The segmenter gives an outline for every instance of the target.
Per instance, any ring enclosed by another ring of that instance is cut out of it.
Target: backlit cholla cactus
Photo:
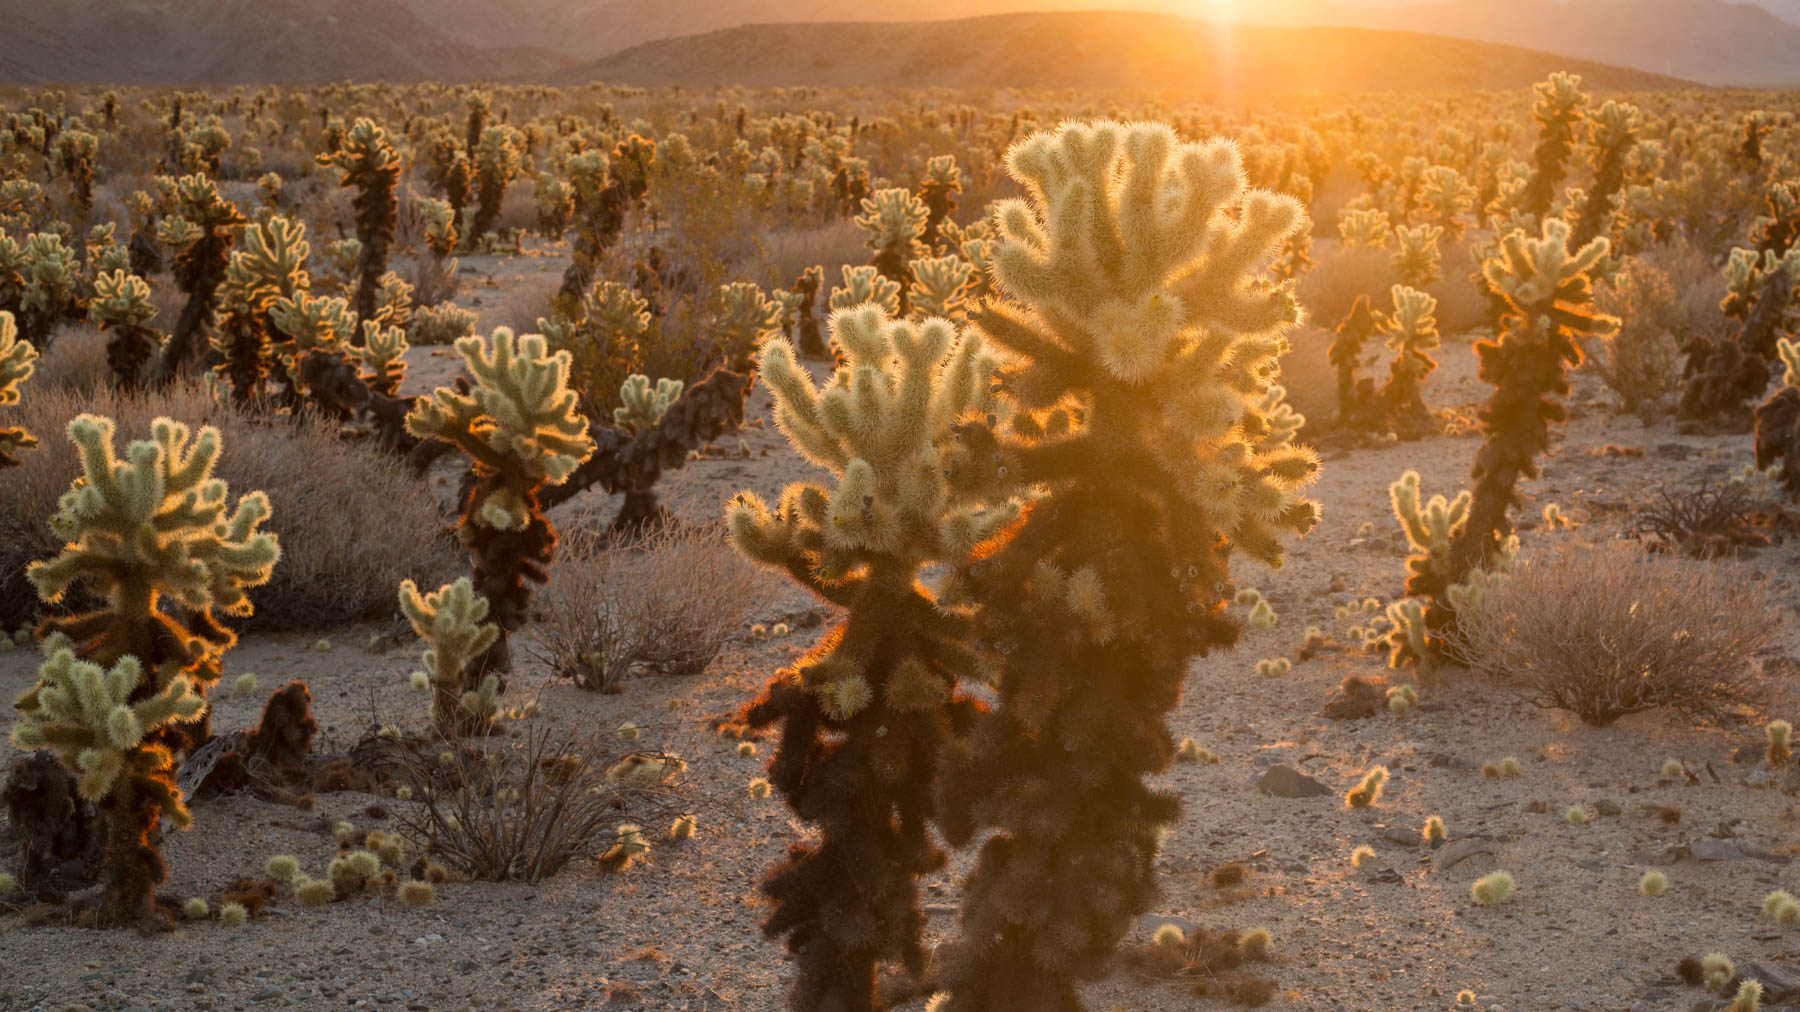
[[[1688,359],[1680,409],[1684,417],[1705,418],[1741,411],[1744,404],[1767,389],[1780,340],[1800,327],[1800,248],[1789,248],[1785,253],[1739,248],[1732,250],[1726,265],[1727,293],[1720,306],[1726,316],[1737,323],[1736,334],[1719,337],[1696,334],[1683,345]]]
[[[388,326],[373,318],[363,324],[364,339],[361,346],[352,350],[351,355],[362,368],[361,378],[372,390],[386,397],[396,397],[404,381],[407,367],[405,356],[409,348],[405,329],[398,326]]]
[[[632,431],[639,431],[653,426],[680,396],[684,385],[683,381],[667,378],[658,379],[653,387],[647,375],[633,374],[621,385],[619,395],[622,406],[613,410],[613,422],[615,426]]]
[[[1800,341],[1783,339],[1778,341],[1778,354],[1785,368],[1784,381],[1755,411],[1755,461],[1758,468],[1766,469],[1780,464],[1782,483],[1791,497],[1800,500]],[[5,437],[0,434],[0,445]]]
[[[978,673],[967,612],[942,608],[917,574],[928,563],[964,563],[1018,514],[1016,503],[958,496],[947,484],[943,456],[961,419],[993,410],[989,390],[994,361],[975,334],[959,335],[947,321],[895,322],[873,305],[834,312],[829,325],[842,363],[824,389],[817,388],[786,340],[771,340],[762,352],[762,376],[774,395],[776,422],[798,451],[834,476],[835,486],[793,483],[773,507],[745,491],[726,510],[734,543],[747,556],[781,571],[848,614],[807,656],[775,676],[744,715],[752,726],[780,725],[781,739],[769,768],[771,781],[801,820],[818,828],[818,842],[796,843],[762,885],[774,908],[764,931],[784,935],[801,968],[791,1005],[805,1009],[873,1010],[884,1007],[875,990],[878,963],[899,962],[917,976],[925,965],[917,877],[945,864],[928,831],[939,751],[973,706],[953,693],[956,679]]]
[[[1628,159],[1638,140],[1637,129],[1639,111],[1635,105],[1608,100],[1591,119],[1594,178],[1593,186],[1583,194],[1581,212],[1575,223],[1570,242],[1578,247],[1598,237],[1613,233],[1625,183]]]
[[[68,424],[68,435],[78,448],[83,473],[63,497],[50,526],[68,540],[59,556],[29,565],[27,573],[44,602],[55,605],[78,583],[104,605],[96,611],[46,619],[39,628],[52,648],[38,685],[18,700],[21,722],[13,737],[24,747],[52,747],[79,777],[105,822],[105,876],[101,920],[120,925],[144,923],[155,911],[154,889],[167,875],[154,840],[163,815],[186,821],[170,771],[174,755],[205,736],[204,697],[221,676],[220,655],[236,641],[218,616],[251,614],[247,590],[267,582],[280,553],[276,537],[258,529],[270,512],[263,492],[246,493],[230,510],[226,484],[212,475],[220,447],[217,430],[205,428],[191,441],[188,427],[163,417],[153,423],[151,440],[131,443],[123,460],[115,455],[112,420],[84,414]]]
[[[1507,545],[1513,529],[1508,513],[1517,503],[1517,481],[1538,476],[1537,457],[1549,449],[1550,426],[1568,417],[1559,399],[1567,394],[1566,370],[1579,365],[1584,356],[1578,339],[1610,336],[1619,321],[1595,312],[1589,271],[1608,253],[1608,241],[1601,237],[1572,252],[1568,247],[1570,229],[1566,222],[1553,219],[1545,221],[1540,238],[1513,231],[1502,241],[1501,256],[1483,265],[1489,284],[1507,306],[1498,339],[1476,343],[1480,377],[1496,389],[1479,414],[1485,437],[1471,472],[1473,498],[1468,525],[1452,556],[1459,580],[1471,570],[1489,568]]]
[[[1568,164],[1573,152],[1575,126],[1582,121],[1588,96],[1580,90],[1581,76],[1558,72],[1532,87],[1536,98],[1532,111],[1539,124],[1539,138],[1533,154],[1530,178],[1518,192],[1511,210],[1519,212],[1536,221],[1548,216],[1568,171]]]
[[[64,243],[61,235],[54,232],[30,234],[20,251],[22,292],[18,305],[16,322],[23,337],[38,346],[47,348],[59,326],[79,312],[78,289],[81,278],[76,250]]]
[[[475,173],[477,206],[463,239],[471,250],[492,230],[500,214],[506,188],[511,181],[518,176],[524,166],[523,139],[519,131],[507,125],[495,125],[484,128],[472,154]]]
[[[957,198],[962,191],[961,173],[953,155],[940,155],[928,159],[926,176],[917,193],[917,198],[929,212],[919,236],[927,250],[939,250],[945,243],[944,231],[946,224],[955,225],[950,216],[957,206]]]
[[[1396,275],[1402,284],[1414,288],[1429,284],[1443,278],[1439,243],[1443,233],[1440,227],[1434,225],[1400,226],[1393,232],[1398,241],[1398,248],[1391,262]]]
[[[1427,624],[1425,608],[1429,605],[1439,606],[1437,618],[1448,617],[1449,589],[1459,575],[1454,572],[1450,550],[1466,526],[1473,494],[1463,489],[1453,501],[1436,494],[1427,502],[1421,502],[1420,477],[1416,471],[1408,471],[1390,487],[1390,502],[1410,546],[1407,568],[1406,592],[1408,596],[1387,606],[1387,615],[1393,627],[1388,638],[1390,665],[1397,668],[1409,664],[1428,667],[1442,654],[1441,629]]]
[[[489,602],[501,635],[465,673],[465,690],[476,689],[489,673],[500,677],[498,688],[504,690],[503,674],[511,669],[508,637],[527,622],[531,583],[545,583],[557,538],[536,497],[543,489],[562,483],[593,451],[587,421],[577,408],[575,393],[568,386],[570,358],[567,352],[549,353],[542,335],[516,336],[502,327],[489,340],[476,336],[455,343],[475,384],[467,394],[445,386],[418,400],[405,422],[409,433],[421,439],[437,439],[457,447],[471,459],[474,479],[467,490],[457,531],[473,562],[473,588]],[[469,720],[461,729],[472,732],[484,728],[486,723]]]
[[[873,266],[858,266],[844,265],[842,269],[843,287],[833,287],[828,296],[828,307],[833,311],[848,309],[867,304],[875,304],[891,316],[901,315],[901,285],[885,277]]]
[[[172,251],[174,280],[187,299],[157,362],[156,380],[165,382],[198,353],[214,321],[219,289],[226,279],[231,248],[235,243],[238,227],[248,223],[233,204],[221,197],[213,180],[201,174],[182,177],[176,184],[176,213],[160,220],[156,234],[160,242]]]
[[[953,253],[944,257],[912,260],[908,266],[914,280],[911,296],[911,316],[916,319],[940,318],[959,323],[966,315],[974,270],[973,264]]]
[[[750,282],[736,282],[719,286],[710,322],[711,335],[717,351],[717,358],[734,371],[745,372],[749,370],[753,355],[764,339],[779,331],[781,306],[766,295],[758,285]]]
[[[1159,828],[1178,817],[1178,800],[1143,781],[1170,765],[1174,746],[1165,722],[1191,657],[1234,643],[1240,629],[1228,613],[1231,556],[1279,565],[1284,539],[1314,527],[1318,507],[1296,493],[1319,469],[1314,453],[1288,442],[1295,419],[1274,394],[1278,359],[1300,311],[1291,288],[1257,278],[1285,237],[1306,223],[1292,198],[1246,188],[1238,152],[1228,141],[1182,144],[1168,126],[1078,122],[1014,146],[1007,165],[1029,196],[998,204],[994,272],[1001,297],[976,315],[973,326],[1018,359],[1000,372],[1004,419],[965,424],[950,467],[956,489],[1037,494],[1005,544],[956,570],[945,598],[976,603],[979,643],[1002,658],[998,708],[943,762],[950,775],[940,808],[947,840],[959,845],[989,834],[965,890],[960,936],[942,959],[947,1011],[1078,1009],[1075,981],[1094,974],[1155,896]]]
[[[20,387],[33,373],[39,355],[32,344],[18,339],[16,326],[11,313],[0,311],[0,406],[14,405],[20,402]],[[37,444],[35,437],[22,427],[0,427],[0,471],[19,465],[18,451],[34,448]]]
[[[1433,429],[1432,415],[1423,398],[1423,382],[1437,367],[1430,353],[1439,347],[1440,339],[1434,314],[1438,301],[1427,293],[1402,285],[1395,285],[1391,291],[1395,310],[1381,319],[1379,329],[1385,336],[1387,349],[1394,354],[1388,378],[1378,397],[1392,431],[1404,438],[1416,439]]]
[[[316,156],[317,164],[338,169],[341,187],[355,189],[354,209],[357,238],[361,244],[356,271],[358,280],[353,302],[358,320],[365,323],[375,317],[377,288],[384,273],[398,217],[397,187],[401,171],[401,160],[383,128],[367,118],[356,119],[342,148]]]
[[[93,199],[93,161],[98,149],[98,139],[94,134],[78,129],[65,129],[56,138],[56,153],[70,186],[72,203],[80,218],[84,220],[92,213]]]
[[[1468,183],[1457,169],[1444,165],[1433,165],[1425,171],[1417,199],[1420,221],[1440,227],[1452,239],[1460,238],[1467,228],[1463,217],[1472,210],[1477,194],[1476,189]]]
[[[489,610],[488,601],[475,593],[471,579],[465,577],[424,595],[410,579],[399,585],[399,603],[415,632],[429,645],[422,658],[432,692],[432,716],[434,726],[442,737],[455,737],[471,726],[488,727],[498,707],[499,677],[489,673],[471,688],[466,674],[469,664],[485,653],[499,639],[499,627],[485,621]]]
[[[883,277],[900,285],[900,297],[904,308],[912,282],[909,263],[928,252],[921,239],[929,214],[925,204],[909,191],[899,188],[878,190],[861,201],[862,214],[853,219],[867,234],[866,243],[873,254],[869,262]]]
[[[292,301],[310,288],[310,278],[305,267],[311,251],[304,223],[277,215],[243,228],[241,248],[231,253],[221,293],[223,315],[212,344],[221,361],[216,370],[230,385],[235,400],[245,404],[259,396],[270,378],[284,378],[275,350],[282,342],[272,315],[277,304]]]
[[[598,282],[575,303],[574,316],[538,320],[538,326],[554,349],[569,352],[572,362],[571,369],[578,389],[595,394],[619,389],[639,362],[653,321],[646,301],[628,286],[614,281]],[[600,416],[603,405],[598,403],[586,405],[587,414]]]
[[[1367,209],[1348,209],[1339,213],[1339,233],[1344,248],[1386,248],[1393,232],[1387,211]]]
[[[151,301],[150,287],[142,278],[120,271],[97,275],[89,308],[89,319],[108,335],[107,360],[116,384],[123,389],[135,389],[141,381],[143,369],[155,352],[163,336],[147,324],[160,312]]]

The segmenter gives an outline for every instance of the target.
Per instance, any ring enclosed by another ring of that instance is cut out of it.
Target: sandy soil
[[[1672,977],[1678,957],[1721,949],[1736,958],[1800,962],[1800,931],[1781,933],[1757,916],[1766,889],[1800,889],[1800,870],[1784,862],[1800,850],[1794,794],[1731,758],[1759,729],[1697,729],[1655,713],[1599,729],[1527,706],[1497,687],[1454,675],[1410,717],[1333,723],[1320,715],[1321,702],[1347,673],[1381,673],[1376,657],[1324,655],[1271,680],[1253,674],[1258,658],[1295,654],[1308,624],[1332,628],[1338,603],[1399,593],[1403,547],[1388,510],[1386,487],[1405,468],[1421,470],[1427,493],[1459,488],[1476,442],[1444,437],[1329,455],[1319,487],[1325,519],[1276,572],[1240,569],[1240,582],[1260,587],[1281,615],[1275,629],[1248,633],[1238,650],[1197,661],[1171,727],[1218,753],[1219,764],[1178,766],[1161,780],[1186,801],[1159,866],[1164,895],[1154,913],[1214,927],[1269,927],[1282,1006],[1306,1010],[1446,1009],[1465,987],[1497,1011],[1690,1009],[1701,996]],[[745,788],[762,764],[706,730],[703,717],[738,706],[770,672],[809,646],[806,631],[768,642],[738,641],[701,677],[632,680],[621,695],[585,694],[526,662],[514,691],[542,699],[546,722],[605,729],[630,719],[645,729],[641,746],[668,748],[690,762],[678,792],[700,827],[688,843],[657,842],[647,862],[614,876],[583,863],[539,885],[451,883],[423,910],[379,900],[306,909],[285,901],[241,929],[201,923],[156,937],[26,925],[19,916],[0,918],[0,1009],[499,1008],[779,1009],[791,969],[778,944],[762,938],[756,880],[800,830],[777,800],[753,800]],[[1527,551],[1561,539],[1615,539],[1624,511],[1661,483],[1726,472],[1750,459],[1747,435],[1691,436],[1589,408],[1570,424],[1521,516],[1534,517],[1550,501],[1586,523],[1572,532],[1526,531]],[[218,699],[215,729],[251,724],[262,694],[293,677],[310,683],[328,744],[343,747],[380,722],[423,731],[426,703],[404,687],[415,649],[373,653],[364,646],[384,625],[250,638],[228,657],[230,675],[256,671],[263,687],[253,699]],[[195,828],[167,839],[170,897],[211,896],[276,853],[293,853],[317,875],[335,849],[326,826],[341,818],[368,829],[392,825],[365,815],[375,796],[322,793],[313,814],[240,796],[198,805]],[[698,517],[743,485],[768,494],[805,470],[771,427],[754,422],[743,434],[755,458],[701,460],[668,481],[667,498]],[[1119,974],[1085,988],[1089,1007],[1151,1010],[1208,1007],[1180,987]],[[1427,393],[1442,407],[1481,398],[1466,342],[1448,342]],[[1727,565],[1796,602],[1800,542]],[[1776,861],[1671,861],[1665,850],[1724,829]],[[1261,795],[1246,783],[1271,764],[1287,763],[1332,787],[1332,796],[1290,800]],[[953,932],[962,856],[926,885],[934,941]],[[1427,815],[1442,815],[1452,841],[1478,841],[1492,851],[1449,867],[1417,840]],[[1469,882],[1497,867],[1517,876],[1517,900],[1494,910],[1471,904]],[[1378,807],[1348,811],[1338,796],[1376,762],[1393,770]],[[21,651],[0,656],[0,693],[11,697],[32,681],[34,657]],[[1206,881],[1210,868],[1236,859],[1251,869],[1247,889],[1222,893]],[[752,619],[765,622],[810,607],[794,590],[776,588]],[[1671,755],[1701,774],[1694,784],[1659,783],[1659,767]],[[1639,897],[1637,878],[1652,866],[1669,873],[1666,897]],[[1518,779],[1484,779],[1478,767],[1506,755],[1523,762]],[[1574,803],[1617,813],[1574,827],[1561,814]],[[1669,827],[1644,810],[1678,803],[1686,818]],[[1606,443],[1643,449],[1641,460],[1589,453]],[[1349,853],[1367,843],[1378,860],[1354,870]],[[1590,406],[1601,391],[1584,379],[1572,402]],[[1800,654],[1792,624],[1779,641],[1783,655]],[[1796,713],[1790,685],[1775,715]]]

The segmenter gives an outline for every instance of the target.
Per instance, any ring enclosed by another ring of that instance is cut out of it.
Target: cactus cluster
[[[78,584],[103,605],[94,611],[47,619],[40,628],[48,653],[37,684],[18,699],[14,742],[25,748],[50,747],[80,779],[81,794],[98,805],[105,831],[103,922],[143,924],[155,911],[154,889],[167,875],[156,845],[158,824],[166,816],[184,826],[188,818],[172,779],[173,758],[206,735],[204,697],[221,676],[220,656],[236,639],[220,618],[252,612],[247,590],[267,582],[280,553],[274,535],[257,530],[270,513],[265,495],[251,491],[229,509],[226,484],[212,475],[219,451],[218,431],[204,428],[196,437],[182,424],[161,418],[152,425],[152,439],[131,443],[122,459],[115,453],[112,421],[85,414],[70,422],[67,433],[79,452],[82,474],[63,498],[51,526],[68,540],[58,557],[28,566],[28,575],[45,603],[57,603]]]
[[[0,310],[0,407],[17,404],[21,400],[20,387],[33,374],[39,354],[31,343],[19,339],[12,314]],[[19,464],[18,452],[36,447],[37,442],[34,436],[21,426],[0,427],[0,471]]]

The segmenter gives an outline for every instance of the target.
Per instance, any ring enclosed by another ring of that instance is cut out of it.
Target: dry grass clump
[[[1681,337],[1674,331],[1684,326],[1678,311],[1680,300],[1668,273],[1645,260],[1633,259],[1609,282],[1598,287],[1595,299],[1600,310],[1621,320],[1619,331],[1608,340],[1591,342],[1590,367],[1620,399],[1624,410],[1640,414],[1646,421],[1661,413],[1659,407],[1677,388],[1681,379]],[[1715,307],[1710,316],[1719,317]]]
[[[1314,243],[1312,255],[1317,265],[1302,278],[1298,288],[1299,298],[1312,322],[1321,328],[1332,329],[1346,315],[1357,298],[1366,295],[1379,305],[1384,302],[1392,286],[1398,279],[1391,263],[1393,251],[1389,249],[1365,247],[1346,248],[1334,240],[1320,240]]]
[[[1774,634],[1778,611],[1764,588],[1738,573],[1670,557],[1646,555],[1623,546],[1566,547],[1537,558],[1510,579],[1458,610],[1452,650],[1471,668],[1518,685],[1535,706],[1570,710],[1591,726],[1606,726],[1626,714],[1669,707],[1699,721],[1722,722],[1737,708],[1760,701],[1762,682],[1753,659]]]
[[[516,738],[496,737],[475,745],[459,743],[439,753],[429,749],[403,751],[405,775],[415,804],[395,806],[395,817],[407,834],[437,860],[463,875],[479,880],[539,882],[574,859],[598,853],[628,803],[655,813],[674,810],[662,797],[668,778],[682,766],[677,759],[663,758],[631,766],[632,770],[653,769],[648,775],[622,775],[612,772],[621,765],[598,737],[538,727]]]
[[[405,577],[434,583],[458,565],[451,545],[441,534],[445,522],[429,489],[378,448],[338,439],[334,425],[311,417],[259,419],[214,400],[198,384],[178,384],[148,395],[130,395],[104,389],[81,394],[67,389],[39,389],[12,410],[11,418],[39,435],[43,445],[0,481],[0,623],[9,629],[30,620],[40,606],[24,574],[28,562],[53,556],[62,543],[47,523],[78,471],[76,456],[63,431],[70,420],[86,411],[115,419],[122,442],[148,437],[153,418],[166,415],[197,429],[206,424],[220,429],[223,449],[216,472],[234,491],[264,490],[274,507],[267,527],[281,539],[282,560],[269,584],[254,591],[255,615],[244,624],[261,629],[309,628],[391,614],[395,586]]]
[[[698,674],[711,662],[764,594],[768,577],[730,547],[718,526],[671,524],[625,546],[586,532],[569,538],[542,599],[535,650],[556,674],[592,691],[615,691],[625,677],[636,672],[666,675]]]

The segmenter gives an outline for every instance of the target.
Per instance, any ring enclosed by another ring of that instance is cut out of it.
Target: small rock
[[[1331,795],[1333,790],[1315,779],[1300,773],[1286,765],[1277,765],[1252,780],[1252,786],[1261,792],[1275,797],[1290,798],[1305,798]]]
[[[1622,815],[1622,808],[1618,805],[1610,801],[1601,800],[1595,802],[1594,805],[1597,814],[1602,817],[1616,817]]]

